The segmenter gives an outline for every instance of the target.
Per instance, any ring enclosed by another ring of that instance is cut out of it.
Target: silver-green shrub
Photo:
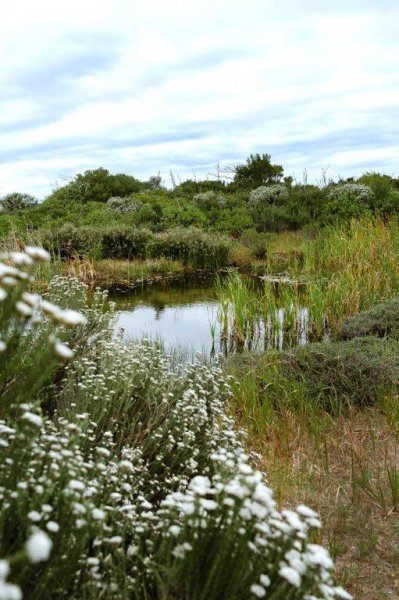
[[[249,204],[253,205],[257,205],[274,204],[279,203],[288,199],[289,195],[288,190],[285,185],[281,184],[274,184],[267,186],[261,186],[255,189],[250,193],[249,198]]]
[[[120,197],[116,196],[108,199],[107,201],[107,205],[109,209],[116,213],[123,214],[132,212],[136,212],[143,207],[143,203],[141,201],[132,199],[131,197]]]
[[[336,185],[328,191],[328,198],[333,199],[338,199],[342,197],[346,197],[351,200],[361,203],[366,203],[373,199],[374,194],[371,188],[367,185],[356,183],[345,183]]]

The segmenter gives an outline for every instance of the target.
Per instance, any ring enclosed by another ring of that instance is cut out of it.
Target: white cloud
[[[218,160],[232,162],[243,160],[251,151],[267,152],[289,172],[301,173],[305,167],[312,178],[320,177],[320,168],[330,165],[335,174],[350,175],[374,168],[398,174],[399,144],[398,74],[399,44],[395,31],[399,10],[396,0],[375,2],[359,0],[314,3],[296,0],[277,3],[267,0],[229,0],[192,2],[151,0],[145,2],[76,0],[53,2],[24,0],[11,5],[0,25],[1,46],[0,103],[0,193],[15,190],[30,191],[41,196],[50,191],[51,183],[63,173],[71,175],[88,168],[100,166],[145,177],[160,170],[166,176],[170,168],[183,177],[206,176]]]

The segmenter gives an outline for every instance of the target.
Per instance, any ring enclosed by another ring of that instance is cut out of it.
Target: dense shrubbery
[[[164,257],[181,261],[185,264],[200,268],[218,268],[228,263],[230,245],[227,239],[206,234],[200,230],[193,228],[184,229],[177,228],[164,232],[155,234],[148,229],[118,226],[98,228],[88,227],[76,227],[69,225],[61,228],[57,231],[47,231],[41,232],[41,240],[46,249],[63,260],[86,257],[93,259],[139,259],[159,257]]]
[[[59,278],[53,285],[51,298],[65,305],[69,299],[86,314],[57,306],[25,291],[36,259],[47,257],[38,249],[31,249],[5,257],[29,271],[1,264],[0,316],[1,356],[10,370],[0,369],[0,500],[0,597],[9,599],[72,598],[217,600],[240,600],[251,597],[300,600],[317,597],[327,600],[351,597],[332,583],[332,560],[323,548],[309,542],[309,532],[320,525],[317,515],[307,507],[278,511],[270,490],[262,482],[262,475],[253,470],[226,410],[231,393],[230,386],[218,366],[191,365],[184,371],[175,368],[155,346],[126,344],[112,337],[100,305],[86,307],[85,290],[80,284]],[[91,322],[90,342],[80,345],[75,358],[66,367],[64,363],[73,357],[72,348]],[[54,373],[58,359],[64,372],[50,384],[42,379],[43,365],[48,376]],[[36,374],[38,383],[33,387],[24,367],[29,364],[28,375]],[[25,335],[41,343],[26,345]]]
[[[371,308],[345,320],[340,327],[336,335],[337,339],[344,340],[367,336],[388,337],[393,337],[399,340],[399,298],[385,301],[376,305]]]
[[[310,398],[329,408],[338,409],[343,408],[345,401],[349,404],[365,405],[374,403],[381,392],[397,389],[399,382],[399,343],[395,340],[383,340],[371,336],[343,342],[310,344],[281,354],[280,359],[281,369],[285,376],[295,378],[304,384]]]
[[[21,199],[29,197],[25,194],[11,194],[3,203],[8,212],[0,218],[0,237],[11,230],[22,231],[47,227],[58,228],[66,223],[82,226],[124,225],[150,228],[154,233],[172,228],[193,226],[209,231],[225,233],[238,238],[249,229],[255,229],[259,232],[276,232],[299,229],[308,226],[316,227],[345,222],[353,218],[371,214],[386,217],[399,214],[399,181],[390,176],[368,172],[357,180],[351,179],[325,183],[321,186],[295,183],[290,177],[283,178],[282,166],[272,164],[269,155],[251,155],[245,164],[230,168],[232,181],[186,181],[170,190],[163,189],[158,175],[143,183],[130,175],[112,174],[102,168],[79,174],[67,184],[58,188],[39,205]]]

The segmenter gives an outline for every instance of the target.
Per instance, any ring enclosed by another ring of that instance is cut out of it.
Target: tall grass
[[[263,342],[264,347],[281,347],[307,341],[320,341],[331,331],[336,331],[344,318],[358,313],[381,301],[399,294],[399,223],[395,220],[385,222],[376,218],[352,222],[346,227],[328,229],[321,236],[307,242],[303,251],[304,260],[302,270],[297,272],[297,264],[292,265],[293,280],[278,285],[266,280],[261,287],[234,272],[217,290],[222,304],[220,320],[224,323],[225,335],[239,348],[248,347],[255,342],[260,350],[259,340]],[[299,275],[305,286],[295,279]]]

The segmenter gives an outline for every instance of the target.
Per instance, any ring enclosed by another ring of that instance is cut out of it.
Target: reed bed
[[[217,288],[221,305],[219,320],[222,325],[223,335],[229,346],[238,349],[249,348],[266,349],[271,347],[280,349],[287,346],[326,339],[337,330],[345,317],[351,316],[369,308],[385,299],[389,299],[399,294],[399,225],[396,219],[386,222],[375,218],[358,221],[353,221],[346,227],[328,229],[320,236],[308,241],[303,250],[303,266],[299,272],[296,260],[292,266],[292,279],[279,285],[266,280],[260,285],[234,272]]]

